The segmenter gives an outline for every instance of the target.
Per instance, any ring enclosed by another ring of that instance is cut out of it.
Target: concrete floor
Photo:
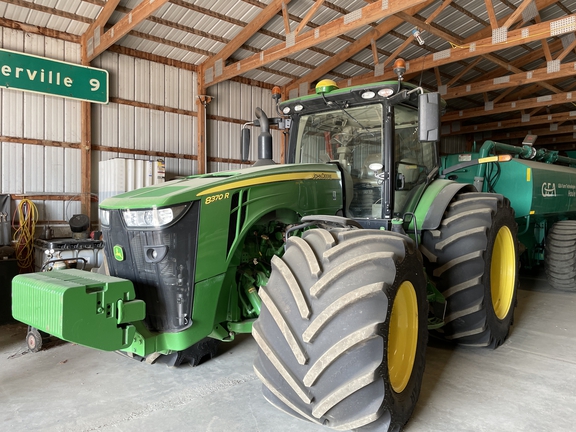
[[[0,327],[0,431],[102,431],[109,432],[150,431],[282,431],[313,432],[327,429],[288,416],[272,407],[261,396],[259,382],[251,369],[256,347],[251,337],[246,336],[231,344],[224,345],[218,357],[198,367],[169,368],[163,365],[147,365],[117,355],[62,342],[53,343],[38,353],[27,353],[24,339],[26,327],[17,323]],[[552,290],[542,276],[522,279],[515,324],[509,340],[496,351],[447,347],[432,343],[428,348],[426,369],[420,399],[405,432],[458,432],[575,431],[576,417],[576,295]]]

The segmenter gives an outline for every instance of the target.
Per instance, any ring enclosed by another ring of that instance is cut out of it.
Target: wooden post
[[[81,213],[87,215],[92,221],[91,208],[91,163],[92,165],[91,152],[91,103],[82,101],[81,104],[81,141],[80,145],[81,159],[81,195],[80,199],[81,205]],[[83,45],[81,53],[81,64],[85,66],[90,66],[90,60]]]
[[[81,102],[81,186],[81,212],[91,219],[91,104],[88,102]]]
[[[206,120],[207,116],[206,109],[207,105],[211,102],[212,97],[205,94],[207,89],[202,85],[204,73],[202,69],[197,76],[198,84],[197,91],[198,89],[197,106],[197,119],[198,123],[197,134],[197,150],[198,174],[203,174],[208,173],[206,131]]]

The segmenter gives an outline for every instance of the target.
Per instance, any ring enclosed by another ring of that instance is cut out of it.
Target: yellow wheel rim
[[[388,340],[388,369],[391,386],[396,393],[400,393],[406,388],[412,373],[416,352],[418,333],[418,311],[416,294],[413,285],[408,280],[401,284],[394,300],[390,321]]]
[[[490,273],[490,279],[491,293],[493,309],[498,319],[502,320],[507,316],[511,307],[514,293],[516,274],[516,263],[514,239],[509,228],[504,225],[498,232],[495,241],[492,254]]]

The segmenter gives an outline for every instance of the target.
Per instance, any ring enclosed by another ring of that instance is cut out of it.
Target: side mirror
[[[249,157],[250,144],[251,140],[251,132],[249,128],[245,127],[241,130],[241,160],[243,161],[247,161]]]
[[[440,140],[440,126],[441,104],[440,93],[425,93],[419,95],[419,141],[429,141],[436,142]]]

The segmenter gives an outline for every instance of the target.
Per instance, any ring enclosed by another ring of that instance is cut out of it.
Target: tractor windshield
[[[362,218],[381,217],[381,193],[382,181],[377,177],[382,168],[384,146],[383,142],[384,108],[379,103],[357,107],[304,115],[299,119],[295,163],[321,163],[336,159],[352,178],[353,190],[353,198],[349,209],[352,216]],[[436,164],[435,147],[433,143],[421,143],[418,139],[418,114],[416,109],[399,105],[395,107],[395,131],[394,158],[397,177],[394,207],[395,211],[402,211],[408,195],[413,188],[426,180],[426,176]]]

